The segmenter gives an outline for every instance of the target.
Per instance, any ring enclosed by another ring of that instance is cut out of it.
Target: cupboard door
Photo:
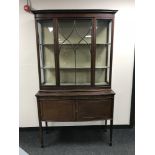
[[[91,42],[92,38],[91,34],[92,28],[92,20],[90,19],[59,19],[58,22],[58,35],[59,53],[60,73],[60,85],[90,85],[91,83]]]
[[[42,120],[51,121],[74,121],[75,119],[75,103],[74,105],[75,101],[73,100],[42,100],[41,102],[40,100],[41,106],[41,116]]]
[[[108,119],[112,118],[113,112],[113,100],[114,99],[110,98],[106,100],[78,100],[78,121],[84,121],[95,120]]]

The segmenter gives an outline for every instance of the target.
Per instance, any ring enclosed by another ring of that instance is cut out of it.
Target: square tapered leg
[[[110,141],[109,145],[112,146],[112,138],[113,126],[113,120],[110,120]]]

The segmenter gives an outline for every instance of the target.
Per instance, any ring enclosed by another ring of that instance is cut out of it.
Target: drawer
[[[75,101],[73,100],[42,100],[40,101],[41,109],[41,118],[42,120],[51,121],[74,121],[75,119]]]
[[[112,118],[113,114],[113,99],[111,98],[104,100],[92,99],[94,100],[78,100],[78,121],[84,121],[95,120],[108,119]]]

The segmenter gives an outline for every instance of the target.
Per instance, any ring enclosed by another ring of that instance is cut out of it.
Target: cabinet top
[[[58,90],[44,91],[40,91],[36,94],[37,98],[39,95],[40,97],[43,96],[41,97],[50,96],[91,96],[98,95],[96,96],[101,95],[115,95],[115,92],[113,90],[109,89],[98,89],[94,90],[96,89],[92,90],[77,90],[73,89],[75,90]]]
[[[30,11],[34,14],[39,14],[54,13],[105,13],[114,14],[119,10],[113,10],[103,9],[105,10],[101,9],[88,9],[84,10],[78,9],[74,10],[76,9],[68,9],[70,10],[66,9],[64,10],[32,10]]]

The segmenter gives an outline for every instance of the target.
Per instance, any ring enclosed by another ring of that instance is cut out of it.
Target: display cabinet
[[[42,122],[45,121],[47,126],[47,122],[58,121],[62,122],[63,121],[69,122],[70,121],[81,121],[104,120],[110,120],[110,145],[112,145],[112,133],[113,117],[114,97],[115,93],[111,90],[112,68],[113,39],[114,29],[114,15],[118,10],[38,10],[33,12],[35,16],[36,30],[37,48],[39,83],[40,90],[36,95],[37,99],[39,122],[41,138],[41,146],[43,146],[43,135]]]

